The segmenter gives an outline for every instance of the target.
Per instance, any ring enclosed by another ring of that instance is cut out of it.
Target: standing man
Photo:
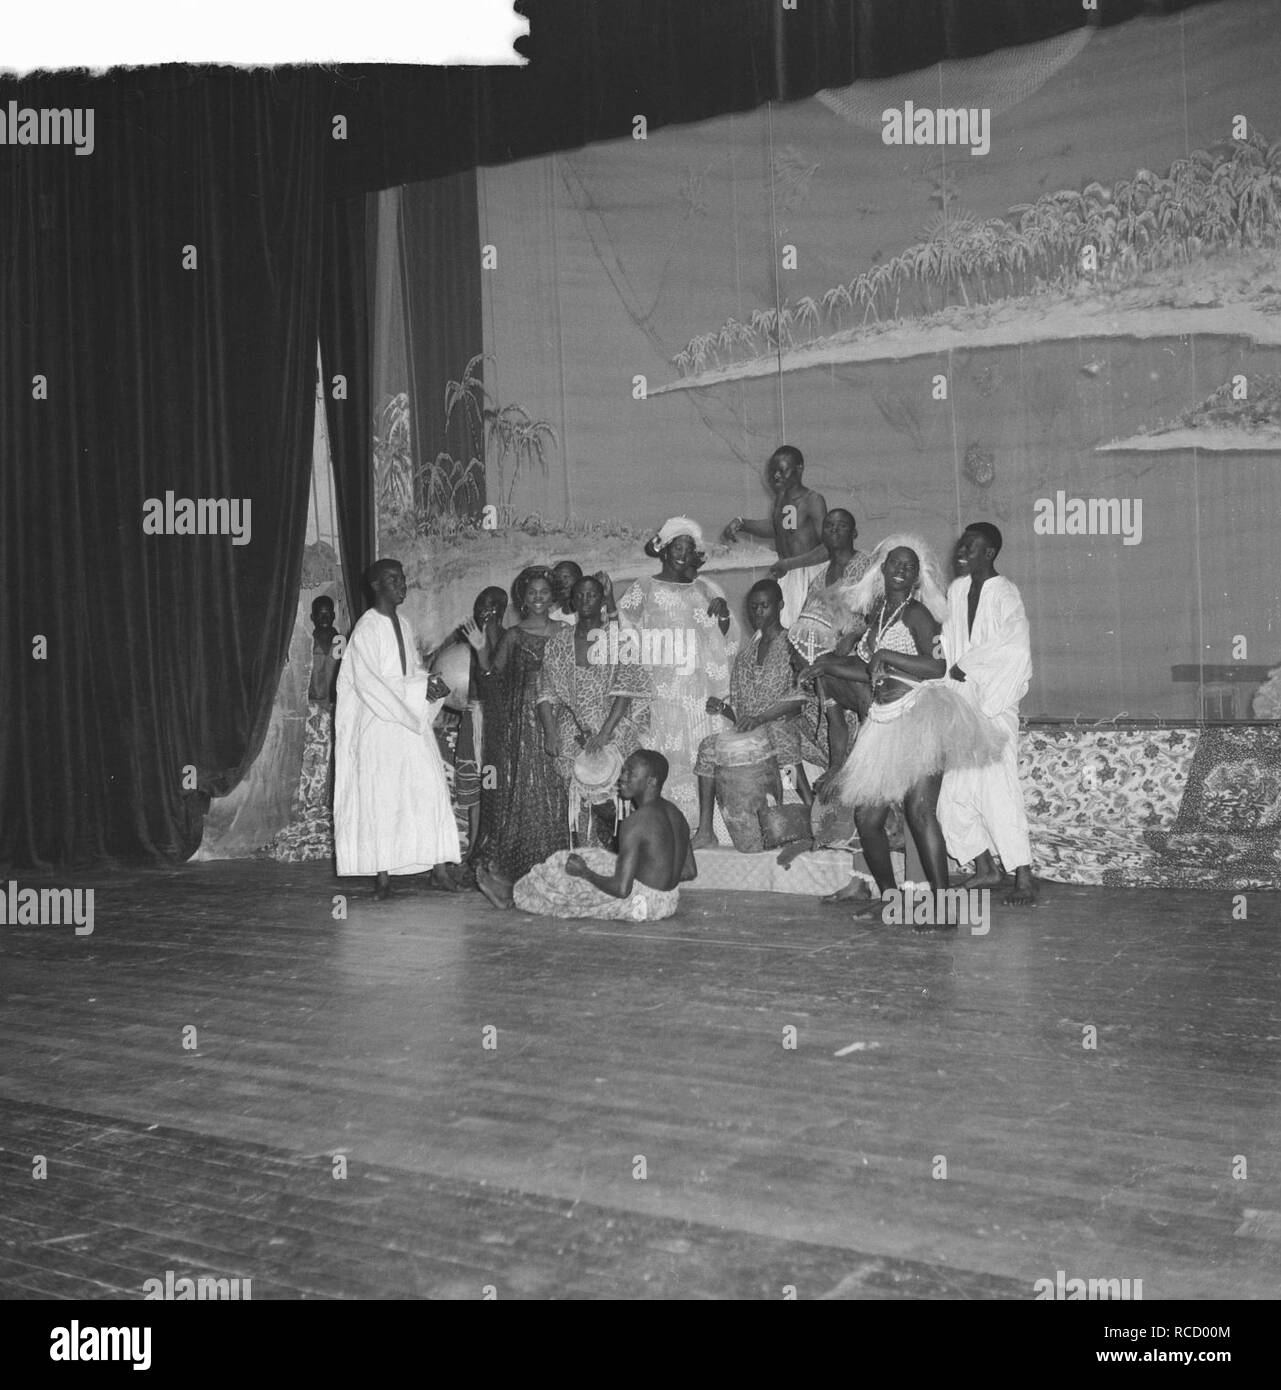
[[[376,875],[375,898],[390,896],[389,876],[438,870],[445,886],[452,886],[442,866],[460,860],[458,835],[440,755],[432,731],[432,722],[450,688],[439,676],[424,673],[410,626],[395,612],[406,596],[406,579],[399,560],[377,560],[365,576],[377,602],[358,621],[348,642],[336,685],[334,824],[338,875]]]
[[[825,498],[803,484],[804,459],[800,449],[784,444],[771,455],[766,468],[766,481],[774,497],[771,518],[763,520],[731,519],[722,537],[733,544],[742,533],[773,541],[779,558],[769,571],[770,576],[780,581],[784,597],[781,623],[788,628],[801,612],[812,579],[820,566],[826,566],[828,555],[822,541],[822,527],[827,511]]]
[[[1006,870],[1014,873],[1015,885],[1003,900],[1009,906],[1028,906],[1037,900],[1024,800],[1018,774],[1018,705],[1029,687],[1032,671],[1028,622],[1019,591],[1009,579],[997,574],[993,564],[1003,544],[999,529],[987,521],[968,524],[955,549],[957,576],[948,591],[948,616],[941,635],[948,672],[1004,740],[1001,760],[983,768],[950,770],[944,774],[937,811],[950,855],[961,863],[974,860],[975,874],[963,885],[967,888],[999,888],[1004,881],[992,858],[995,850]]]

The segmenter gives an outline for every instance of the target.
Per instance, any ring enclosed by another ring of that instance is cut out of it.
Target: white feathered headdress
[[[919,578],[914,594],[940,623],[946,619],[948,610],[945,581],[939,564],[931,549],[918,537],[897,533],[881,541],[871,553],[871,565],[858,581],[834,586],[840,601],[851,613],[866,616],[876,605],[884,594],[884,577],[881,566],[894,549],[905,548],[915,552],[920,566]]]

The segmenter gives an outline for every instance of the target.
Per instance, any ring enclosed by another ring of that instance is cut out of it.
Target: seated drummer
[[[637,922],[659,920],[672,916],[679,904],[679,884],[698,877],[684,813],[661,795],[670,769],[665,756],[644,748],[633,751],[624,763],[618,782],[619,795],[633,803],[633,813],[623,819],[619,828],[617,857],[602,847],[588,847],[578,852],[560,850],[533,868],[512,886],[513,905],[524,912],[561,918],[589,918]]]
[[[813,795],[801,764],[799,715],[805,703],[803,695],[796,689],[786,632],[780,621],[783,598],[780,585],[773,579],[762,579],[752,586],[746,599],[747,612],[756,634],[737,656],[732,669],[729,703],[713,695],[706,702],[707,714],[719,714],[732,723],[733,732],[744,733],[760,728],[767,733],[779,770],[789,769],[804,805],[811,805]],[[701,740],[694,769],[699,781],[700,822],[692,845],[696,849],[719,845],[713,826],[717,733]]]

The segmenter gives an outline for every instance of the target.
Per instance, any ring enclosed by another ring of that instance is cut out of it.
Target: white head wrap
[[[700,550],[704,547],[703,533],[700,526],[690,518],[683,516],[674,516],[665,521],[653,539],[654,550],[661,550],[679,536],[684,535],[690,536]]]

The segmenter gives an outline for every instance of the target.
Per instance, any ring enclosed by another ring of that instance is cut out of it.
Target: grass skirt
[[[1001,732],[977,712],[967,697],[945,679],[921,683],[895,702],[873,705],[840,775],[839,792],[845,804],[857,807],[901,802],[912,787],[923,778],[955,768],[985,766],[999,760],[1003,744]]]

